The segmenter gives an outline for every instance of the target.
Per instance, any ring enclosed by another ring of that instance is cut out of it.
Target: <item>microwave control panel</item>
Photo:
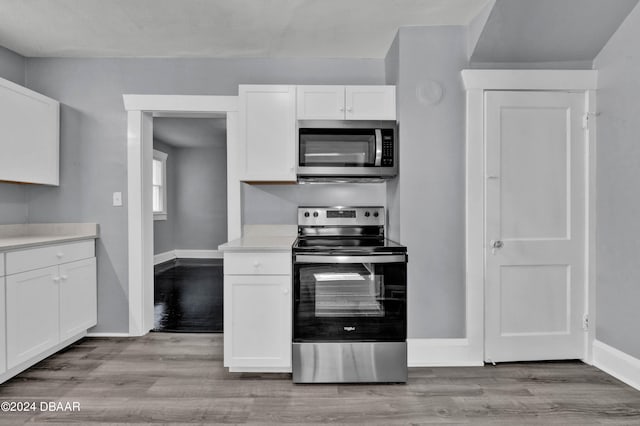
[[[382,158],[381,165],[384,167],[393,167],[394,149],[393,130],[382,129]]]

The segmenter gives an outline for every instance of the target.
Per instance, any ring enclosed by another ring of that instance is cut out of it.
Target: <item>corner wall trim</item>
[[[171,250],[169,251],[157,254],[154,255],[154,265],[157,265],[176,258],[175,250]]]
[[[441,367],[484,366],[483,360],[477,357],[478,353],[473,347],[467,338],[437,339],[432,339],[408,338],[408,367]]]
[[[634,388],[640,391],[640,359],[634,357],[600,341],[596,340],[593,343],[593,365],[599,369],[607,373]]]

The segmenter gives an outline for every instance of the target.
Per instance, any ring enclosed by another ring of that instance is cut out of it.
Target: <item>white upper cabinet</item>
[[[341,86],[319,85],[297,86],[297,116],[298,120],[314,119],[343,120],[396,120],[395,86]]]
[[[240,109],[239,113],[240,129],[240,180],[245,181],[265,182],[272,181],[296,181],[296,85],[239,85],[239,91]]]
[[[297,119],[317,119],[340,120],[345,118],[345,86],[319,85],[313,85],[309,86],[297,86]]]
[[[345,92],[346,114],[344,118],[354,120],[396,120],[396,107],[395,86],[345,86]]]
[[[7,181],[54,185],[59,185],[59,102],[4,79],[0,79],[0,180]]]

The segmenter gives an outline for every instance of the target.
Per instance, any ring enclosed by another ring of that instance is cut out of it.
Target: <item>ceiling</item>
[[[398,28],[404,26],[467,25],[490,0],[108,0],[0,0],[0,45],[28,57],[283,57],[384,58]]]
[[[202,148],[207,147],[218,148],[222,148],[226,147],[226,118],[153,118],[153,138],[168,145],[179,148]]]

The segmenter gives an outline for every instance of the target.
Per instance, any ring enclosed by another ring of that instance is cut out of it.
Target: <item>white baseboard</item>
[[[440,339],[411,339],[407,339],[408,345],[408,367],[421,367],[483,366],[484,361],[475,354],[466,338]]]
[[[223,252],[218,250],[199,250],[179,249],[175,250],[176,258],[208,259],[214,259],[223,258]]]
[[[218,250],[196,250],[180,249],[176,249],[154,255],[154,266],[164,262],[178,258],[207,259],[214,259],[223,258],[223,252]]]
[[[127,333],[117,332],[96,332],[94,333],[87,333],[86,337],[132,337],[131,334]]]
[[[608,345],[598,340],[594,340],[593,345],[593,365],[603,371],[640,391],[640,359],[634,357]]]

